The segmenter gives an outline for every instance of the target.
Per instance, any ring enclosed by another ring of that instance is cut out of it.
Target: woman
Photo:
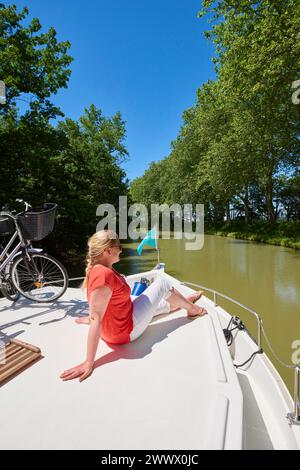
[[[124,277],[113,268],[113,264],[119,261],[122,249],[117,234],[110,230],[103,230],[95,233],[88,241],[88,248],[86,275],[83,286],[87,288],[87,296],[89,304],[89,318],[78,318],[75,322],[89,324],[86,361],[64,372],[60,376],[64,381],[79,378],[80,382],[89,376],[93,369],[94,361],[100,337],[108,343],[117,344],[125,344],[133,341],[143,333],[155,314],[172,312],[182,308],[187,310],[187,316],[191,318],[205,315],[207,311],[193,303],[203,295],[201,291],[186,298],[178,292],[166,278],[157,279],[139,296],[135,298],[131,295],[131,289]]]

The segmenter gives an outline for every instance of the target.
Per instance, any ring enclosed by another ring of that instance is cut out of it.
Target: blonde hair
[[[107,229],[98,231],[88,239],[88,251],[86,261],[85,278],[81,287],[83,288],[87,288],[89,275],[92,268],[96,263],[97,258],[103,254],[106,249],[114,245],[118,239],[117,233],[112,230]]]

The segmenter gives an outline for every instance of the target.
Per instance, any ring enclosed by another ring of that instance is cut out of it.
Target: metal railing
[[[257,312],[232,298],[213,289],[208,288],[204,286],[185,281],[180,281],[180,284],[187,285],[189,285],[203,289],[208,292],[210,292],[213,294],[214,302],[215,306],[217,306],[217,298],[218,296],[229,301],[242,308],[254,315],[257,321],[258,332],[258,336],[257,343],[259,350],[261,349],[262,335],[262,321],[260,317]]]
[[[287,417],[291,425],[293,424],[296,425],[300,425],[300,409],[299,388],[300,370],[300,366],[296,366],[295,368],[294,375],[294,408],[292,413],[287,413]]]

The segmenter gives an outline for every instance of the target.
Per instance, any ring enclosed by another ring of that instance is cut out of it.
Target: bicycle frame
[[[43,249],[33,248],[31,244],[30,240],[25,240],[22,235],[20,228],[19,228],[15,217],[7,213],[2,213],[3,216],[10,217],[15,222],[16,230],[1,253],[0,254],[0,262],[6,255],[6,257],[0,266],[0,283],[5,275],[5,267],[17,256],[21,254],[24,249],[27,257],[30,261],[30,253],[39,253],[43,251]],[[19,237],[19,242],[10,254],[8,251],[13,243]],[[20,251],[21,247],[23,249]],[[4,276],[2,275],[4,271]]]

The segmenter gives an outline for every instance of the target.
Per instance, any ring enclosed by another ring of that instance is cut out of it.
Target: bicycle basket
[[[18,224],[21,230],[23,236],[26,240],[37,241],[41,240],[51,233],[54,227],[55,215],[57,204],[51,203],[45,203],[38,207],[33,208],[28,211],[25,211],[17,216]]]
[[[16,230],[14,222],[11,218],[4,216],[0,216],[0,236],[5,236],[12,235]]]

